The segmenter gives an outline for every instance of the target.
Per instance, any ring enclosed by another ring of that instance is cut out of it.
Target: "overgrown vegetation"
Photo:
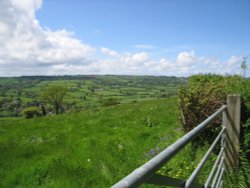
[[[188,81],[188,85],[180,88],[179,93],[179,105],[181,112],[181,122],[183,127],[185,131],[191,131],[195,126],[208,117],[225,102],[226,97],[225,84],[223,76],[207,75],[196,75],[190,77]]]
[[[187,86],[182,86],[179,91],[179,99],[180,117],[182,126],[185,131],[188,131],[192,129],[209,116],[225,103],[228,94],[241,94],[241,120],[242,124],[241,135],[241,162],[239,170],[235,172],[242,176],[238,177],[245,180],[241,182],[244,185],[240,187],[246,187],[249,185],[249,181],[242,172],[247,172],[250,166],[249,163],[249,157],[250,137],[249,133],[250,129],[250,116],[249,114],[250,110],[249,106],[250,100],[250,81],[239,76],[231,76],[209,75],[196,75],[189,77]],[[200,139],[196,140],[200,145],[204,139],[212,141],[215,137],[219,129],[218,128],[221,124],[221,120],[219,119],[212,124],[201,134]],[[229,173],[227,180],[233,180],[233,185],[234,187],[237,183],[235,178],[233,178],[233,173]],[[195,149],[198,150],[198,144]]]
[[[179,91],[179,99],[180,117],[182,126],[185,131],[188,131],[192,129],[201,122],[208,117],[224,104],[225,104],[227,95],[230,94],[240,94],[242,98],[242,108],[241,119],[244,123],[249,117],[249,113],[245,105],[250,101],[250,85],[248,80],[244,79],[239,76],[231,76],[209,75],[195,75],[188,78],[188,86],[182,86]],[[221,121],[219,120],[212,125],[204,132],[206,138],[210,137],[216,129],[218,125],[221,125]]]

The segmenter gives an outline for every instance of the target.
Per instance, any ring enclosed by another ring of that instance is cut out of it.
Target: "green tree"
[[[66,88],[62,86],[50,86],[42,93],[42,97],[44,101],[52,105],[54,108],[56,114],[59,114],[60,108],[62,104],[64,97],[65,96],[67,92],[67,88]]]

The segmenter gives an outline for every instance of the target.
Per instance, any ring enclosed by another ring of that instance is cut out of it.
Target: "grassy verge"
[[[126,175],[168,145],[172,143],[182,134],[178,127],[178,112],[175,98],[168,99],[148,101],[131,104],[125,104],[93,110],[87,110],[81,113],[67,114],[43,118],[37,118],[28,120],[15,118],[16,119],[9,118],[1,119],[0,132],[1,135],[0,140],[0,187],[104,187],[108,187]]]

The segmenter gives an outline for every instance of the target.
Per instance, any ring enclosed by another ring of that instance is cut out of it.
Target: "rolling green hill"
[[[93,110],[89,109],[79,113],[65,114],[47,117],[30,119],[10,118],[1,118],[0,121],[0,187],[104,187],[108,187],[129,173],[177,139],[182,133],[179,128],[178,121],[178,112],[175,98],[170,98],[129,104],[123,104],[110,107],[104,107]]]
[[[177,97],[170,97],[176,94],[178,86],[185,84],[185,79],[168,77],[126,76],[64,76],[60,77],[34,77],[0,78],[1,97],[0,102],[0,116],[7,116],[0,118],[0,187],[102,187],[109,187],[167,147],[184,134],[179,123]],[[52,85],[64,85],[69,89],[64,105],[66,106],[70,104],[71,108],[65,113],[58,115],[49,115],[45,117],[38,117],[31,119],[26,119],[22,117],[6,117],[15,114],[15,110],[19,110],[29,106],[33,106],[40,102],[39,96],[43,89]],[[209,145],[204,141],[198,145],[190,144],[156,173],[180,179],[187,179],[205,153]],[[233,173],[229,173],[225,181],[227,187],[238,185],[245,188],[247,176],[248,162],[243,154],[241,161],[242,167]],[[204,182],[216,157],[213,153],[207,164],[197,178],[198,182]],[[114,105],[103,105],[106,99],[113,99],[119,102]],[[141,187],[153,187],[148,184]],[[246,94],[249,90],[243,90]]]
[[[67,87],[68,91],[64,99],[64,103],[62,107],[62,111],[80,111],[84,109],[98,107],[107,100],[112,99],[116,100],[119,103],[128,103],[136,101],[140,101],[151,100],[157,98],[165,98],[176,95],[179,86],[185,84],[186,80],[185,78],[148,76],[120,76],[108,75],[90,76],[85,75],[81,76],[28,76],[8,78],[0,78],[0,117],[16,117],[21,116],[21,111],[26,108],[32,106],[39,106],[42,102],[41,95],[46,88],[53,86],[62,86]],[[49,107],[47,107],[48,111]]]

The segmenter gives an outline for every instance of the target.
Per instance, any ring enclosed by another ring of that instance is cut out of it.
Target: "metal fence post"
[[[241,101],[240,99],[240,95],[228,95],[227,98],[227,113],[228,111],[227,118],[227,125],[226,123],[227,129],[227,162],[228,160],[230,166],[234,168],[237,168],[239,164],[239,154],[240,146],[239,148],[240,130],[240,105]]]
[[[223,167],[226,171],[226,166],[225,164],[227,161],[226,151],[227,147],[227,140],[226,142],[227,138],[227,129],[226,130],[222,135],[221,140],[221,147],[224,148],[223,153],[223,157],[225,160],[224,165],[223,163]],[[227,128],[227,122],[228,115],[227,114],[227,110],[226,110],[222,112],[222,124],[223,128]]]

